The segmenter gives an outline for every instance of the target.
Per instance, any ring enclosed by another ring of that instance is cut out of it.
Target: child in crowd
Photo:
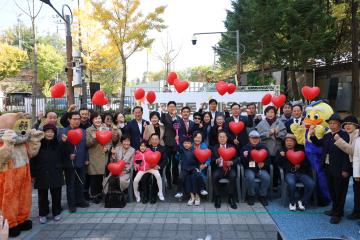
[[[149,173],[153,174],[155,177],[157,181],[158,189],[159,189],[158,196],[161,201],[165,200],[163,195],[162,186],[162,179],[160,174],[158,170],[159,166],[158,165],[154,166],[146,162],[145,158],[145,154],[152,151],[150,150],[152,149],[147,148],[146,143],[147,142],[143,140],[140,144],[139,150],[136,151],[134,161],[134,167],[137,172],[136,176],[133,182],[134,194],[138,203],[141,201],[140,194],[138,187],[140,181],[144,174]]]
[[[38,199],[40,223],[44,225],[47,221],[47,216],[49,213],[48,191],[50,190],[52,201],[52,213],[55,222],[61,220],[61,189],[64,182],[62,172],[61,156],[63,151],[61,151],[62,143],[59,143],[56,138],[57,130],[56,126],[51,124],[47,124],[42,127],[45,134],[45,138],[41,140],[41,146],[38,155],[31,159],[31,175],[34,182],[34,188],[38,190]],[[66,137],[64,134],[62,141],[66,141]]]
[[[202,183],[202,179],[199,168],[199,163],[196,159],[194,153],[194,149],[192,141],[191,136],[186,136],[182,145],[179,145],[178,151],[180,155],[181,173],[180,179],[181,179],[183,183],[184,191],[186,194],[190,194],[190,198],[187,204],[189,206],[193,205],[198,206],[200,205],[200,190]]]

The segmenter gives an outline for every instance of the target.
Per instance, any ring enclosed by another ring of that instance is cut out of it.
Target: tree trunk
[[[32,28],[33,48],[33,60],[34,58],[33,65],[33,70],[32,89],[32,104],[31,102],[32,109],[32,113],[31,118],[32,116],[32,121],[35,122],[36,118],[36,112],[37,114],[36,107],[36,99],[38,95],[38,73],[37,68],[38,70],[37,55],[36,37],[35,20],[36,19],[32,18]]]
[[[351,110],[354,115],[358,116],[359,114],[359,109],[358,105],[359,101],[359,72],[358,51],[358,45],[359,41],[358,36],[358,22],[357,18],[358,2],[357,0],[352,0],[351,3],[351,10],[352,18],[351,22],[352,42],[352,99]]]
[[[124,106],[125,94],[125,90],[127,78],[127,66],[126,59],[122,58],[122,79],[121,88],[120,103],[120,107],[119,111],[122,113],[124,113]]]
[[[299,94],[298,85],[296,80],[296,76],[294,68],[294,64],[293,61],[290,61],[290,72],[291,86],[293,95],[293,99],[298,100],[299,98]]]

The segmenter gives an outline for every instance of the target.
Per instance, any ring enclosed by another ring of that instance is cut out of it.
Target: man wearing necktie
[[[290,128],[291,125],[294,124],[302,125],[302,119],[303,121],[302,115],[303,109],[301,105],[294,105],[292,108],[292,116],[285,124],[287,131],[287,132],[292,134],[292,132]]]

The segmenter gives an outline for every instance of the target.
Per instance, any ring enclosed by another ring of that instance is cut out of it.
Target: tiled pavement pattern
[[[33,192],[33,203],[32,218],[34,226],[32,230],[28,232],[23,232],[17,239],[34,239],[38,240],[57,239],[133,239],[179,239],[183,240],[204,239],[207,235],[211,235],[213,240],[218,239],[276,239],[277,233],[277,228],[272,219],[263,206],[258,203],[251,207],[244,203],[239,204],[238,209],[234,210],[228,207],[227,203],[223,203],[221,208],[216,210],[213,205],[205,199],[199,207],[191,206],[193,207],[186,206],[186,202],[176,202],[173,200],[169,202],[158,202],[155,204],[142,204],[130,203],[123,209],[105,209],[102,204],[96,205],[92,203],[90,207],[83,209],[79,208],[76,214],[70,214],[65,210],[61,221],[55,222],[50,218],[47,224],[40,225],[37,215],[38,213],[36,192]],[[65,193],[63,193],[63,206],[66,206]]]

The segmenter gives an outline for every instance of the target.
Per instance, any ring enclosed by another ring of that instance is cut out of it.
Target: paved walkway
[[[234,210],[228,207],[227,203],[223,203],[221,208],[216,210],[213,205],[206,200],[202,202],[201,206],[195,207],[186,206],[186,202],[177,202],[173,198],[168,202],[158,202],[155,204],[142,204],[130,203],[123,209],[105,209],[102,204],[97,205],[92,203],[90,207],[83,209],[79,208],[75,214],[70,214],[65,210],[61,221],[55,223],[51,218],[47,224],[39,224],[36,193],[34,190],[33,197],[32,221],[34,225],[32,230],[28,232],[23,232],[17,239],[34,239],[38,240],[47,239],[130,239],[179,239],[183,240],[204,239],[207,235],[211,235],[213,239],[276,239],[277,232],[277,228],[271,217],[263,206],[258,203],[251,207],[244,203],[239,204],[238,209]],[[63,206],[66,206],[65,193],[63,195]]]

